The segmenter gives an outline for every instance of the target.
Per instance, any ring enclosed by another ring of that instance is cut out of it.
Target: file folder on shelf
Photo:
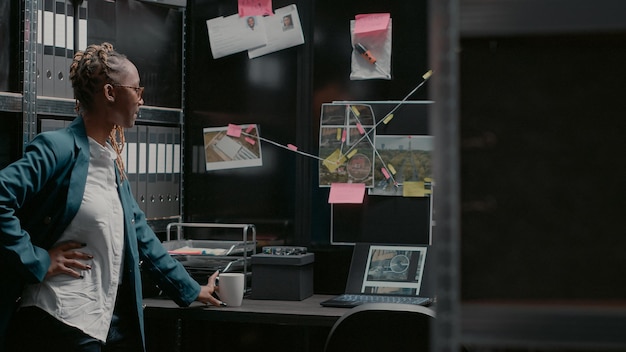
[[[137,126],[133,127],[125,130],[125,139],[126,143],[124,155],[124,163],[128,180],[130,184],[133,195],[136,200],[139,201],[138,194],[138,186],[137,182],[138,178],[138,166],[137,168],[138,159]]]
[[[74,35],[75,37],[74,28],[74,7],[71,0],[65,0],[66,16],[65,15],[66,28],[65,63],[63,69],[64,78],[63,80],[65,88],[64,91],[64,97],[70,99],[74,97],[72,85],[71,84],[69,72],[70,72],[70,67],[73,61],[74,51]]]
[[[68,79],[66,72],[69,69],[66,69],[66,42],[67,38],[66,29],[67,24],[66,13],[66,8],[65,1],[55,1],[54,12],[54,50],[53,57],[53,96],[63,98],[67,96],[67,86],[66,82]]]
[[[181,171],[181,132],[180,127],[173,128],[173,134],[172,138],[173,142],[172,147],[172,194],[173,192],[170,214],[181,214],[180,193],[181,195]]]
[[[54,96],[54,82],[53,78],[54,72],[54,67],[55,23],[54,25],[55,17],[54,9],[55,5],[55,0],[44,0],[42,31],[43,50],[42,61],[42,87],[41,91],[42,95],[51,97]]]
[[[158,127],[152,126],[147,126],[148,145],[147,149],[148,153],[147,158],[148,163],[147,167],[146,202],[146,207],[145,212],[147,218],[155,218],[160,217],[159,212],[159,205],[157,179],[157,137],[157,133]]]
[[[137,201],[142,211],[147,214],[146,210],[148,201],[147,186],[148,142],[148,133],[147,126],[143,125],[137,125],[138,137],[137,144],[138,142],[137,167]]]
[[[43,22],[44,16],[44,6],[43,2],[38,2],[37,17],[37,54],[36,63],[37,91],[37,95],[42,97],[43,93],[43,79],[44,75],[43,60],[44,47],[43,40],[43,32],[44,26]]]

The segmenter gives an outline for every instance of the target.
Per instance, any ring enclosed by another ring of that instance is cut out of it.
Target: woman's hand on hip
[[[81,270],[90,270],[92,267],[84,262],[93,258],[90,254],[77,250],[86,246],[86,244],[74,241],[68,241],[57,245],[48,251],[51,261],[46,277],[64,274],[76,278],[82,278]]]

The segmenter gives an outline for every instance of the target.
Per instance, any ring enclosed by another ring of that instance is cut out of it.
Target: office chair
[[[324,352],[363,351],[408,351],[415,352],[422,351],[427,352],[429,348],[430,323],[435,317],[435,313],[432,309],[421,306],[405,304],[374,303],[376,304],[364,304],[348,310],[333,326],[328,336]]]

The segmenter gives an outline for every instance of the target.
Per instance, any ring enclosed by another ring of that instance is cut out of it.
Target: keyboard
[[[361,294],[343,294],[321,302],[320,305],[327,307],[344,307],[349,308],[368,303],[390,303],[411,304],[425,306],[431,305],[433,301],[431,298],[414,296],[381,295]]]

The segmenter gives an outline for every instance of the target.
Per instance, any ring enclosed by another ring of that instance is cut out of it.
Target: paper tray
[[[175,240],[162,242],[164,247],[172,256],[178,257],[183,256],[207,258],[211,258],[225,256],[233,256],[237,255],[242,256],[245,254],[252,253],[255,248],[255,242],[227,241],[201,240]]]
[[[255,242],[227,241],[203,240],[176,240],[163,242],[163,245],[173,258],[177,259],[188,271],[193,276],[198,276],[202,277],[210,274],[218,270],[221,272],[246,272],[250,270],[249,266],[250,256],[254,252],[255,246]]]

